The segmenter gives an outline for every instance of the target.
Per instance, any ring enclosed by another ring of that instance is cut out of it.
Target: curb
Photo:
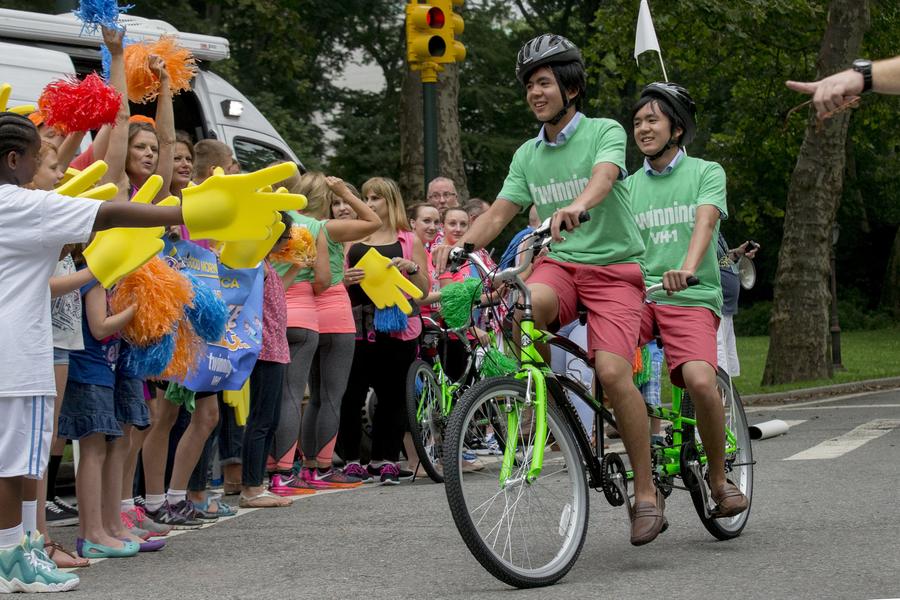
[[[891,377],[887,378],[874,379],[817,387],[770,393],[741,396],[742,401],[745,406],[756,406],[786,404],[795,401],[822,398],[839,395],[900,388],[900,377]]]

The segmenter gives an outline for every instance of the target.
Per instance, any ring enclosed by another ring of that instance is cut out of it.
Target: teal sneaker
[[[0,593],[29,592],[58,592],[69,591],[77,587],[81,580],[77,575],[60,571],[44,550],[44,536],[26,536],[18,546],[0,552]]]

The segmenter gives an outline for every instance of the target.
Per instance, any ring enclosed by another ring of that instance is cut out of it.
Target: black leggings
[[[357,341],[348,385],[342,402],[337,452],[345,461],[356,461],[360,460],[361,413],[369,388],[373,388],[378,399],[373,421],[371,460],[397,462],[403,445],[403,436],[406,429],[406,377],[410,366],[416,357],[418,344],[416,339],[405,341],[377,332],[374,341]]]
[[[250,410],[244,430],[242,449],[242,485],[250,487],[262,486],[265,473],[267,455],[272,443],[278,423],[280,414],[286,364],[257,360],[250,377]]]

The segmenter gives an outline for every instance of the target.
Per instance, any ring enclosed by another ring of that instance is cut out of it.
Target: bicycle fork
[[[533,365],[523,365],[523,369],[515,375],[516,379],[526,379],[526,390],[524,406],[533,407],[534,437],[532,441],[531,464],[523,479],[529,484],[539,476],[542,470],[544,453],[547,440],[547,393],[546,382],[543,372]],[[507,414],[507,435],[502,464],[499,476],[500,487],[504,489],[507,485],[520,483],[523,478],[510,479],[515,465],[520,425],[519,411],[516,405],[508,401],[506,408]],[[527,455],[522,459],[528,461]]]

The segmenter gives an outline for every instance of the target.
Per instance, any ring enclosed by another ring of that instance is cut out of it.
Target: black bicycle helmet
[[[516,68],[516,78],[524,85],[527,81],[529,76],[537,67],[572,62],[578,62],[583,66],[583,60],[579,49],[569,40],[562,36],[554,34],[542,34],[532,39],[523,46],[517,55]]]
[[[685,147],[693,140],[696,130],[696,106],[687,89],[675,83],[655,82],[648,85],[642,90],[640,100],[649,97],[663,101],[672,109],[677,120],[673,125],[682,129],[683,133],[680,142],[680,146]]]
[[[564,102],[562,109],[553,117],[545,122],[555,125],[560,122],[566,114],[570,106],[580,103],[586,87],[586,77],[584,73],[584,63],[579,49],[569,40],[562,36],[554,34],[543,34],[532,39],[523,46],[517,55],[516,68],[516,76],[522,85],[526,84],[531,74],[539,67],[546,66],[552,70]],[[574,63],[580,68],[579,83],[572,87],[578,87],[578,93],[573,99],[568,99],[560,77],[559,68]]]

